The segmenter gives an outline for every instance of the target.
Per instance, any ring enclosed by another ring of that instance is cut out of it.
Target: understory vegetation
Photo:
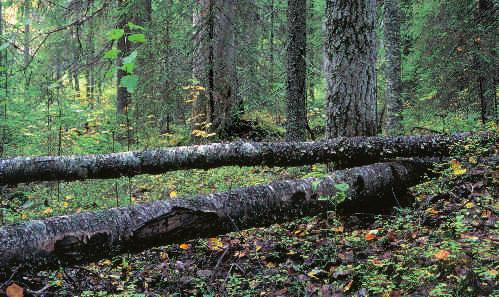
[[[149,250],[135,255],[130,254],[103,260],[86,266],[66,268],[23,277],[18,283],[35,291],[48,285],[43,292],[58,295],[101,296],[112,294],[123,296],[379,296],[493,296],[497,294],[497,195],[497,149],[494,141],[485,147],[472,138],[463,143],[456,144],[451,159],[435,165],[434,172],[425,182],[411,189],[405,197],[385,197],[396,200],[394,209],[387,209],[379,214],[357,213],[339,217],[333,211],[318,217],[308,217],[286,224],[247,230],[213,238],[196,240]],[[243,186],[266,183],[274,180],[326,175],[326,168],[323,164],[304,167],[283,169],[260,167],[227,167],[208,171],[192,170],[152,176],[144,176],[114,180],[21,186],[4,201],[4,220],[10,222],[139,203],[167,197],[175,199],[191,195],[224,191]]]

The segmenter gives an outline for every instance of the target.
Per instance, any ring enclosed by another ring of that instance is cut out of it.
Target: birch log
[[[38,157],[22,157],[0,160],[0,185],[40,181],[66,181],[113,178],[143,174],[157,174],[175,170],[192,169],[206,169],[231,165],[246,166],[266,165],[271,166],[297,166],[333,162],[341,163],[342,168],[364,165],[398,157],[407,157],[444,156],[449,154],[449,146],[472,135],[470,132],[452,135],[401,136],[397,137],[366,137],[338,138],[326,141],[310,142],[253,143],[249,142],[219,143],[206,145],[190,146],[131,152],[96,155]],[[477,134],[484,138],[491,137],[488,133]]]
[[[363,209],[369,205],[383,206],[392,205],[394,195],[417,183],[430,166],[431,162],[419,160],[406,160],[397,162],[381,163],[334,172],[326,177],[282,181],[238,189],[232,191],[196,197],[192,199],[167,199],[146,204],[50,218],[25,222],[0,228],[0,278],[9,276],[12,271],[36,271],[60,266],[94,261],[127,252],[136,252],[160,245],[183,242],[187,240],[212,236],[254,227],[259,227],[288,221],[304,216],[320,214],[333,207],[330,200],[320,199],[326,197],[337,197],[337,184],[344,183],[350,185],[345,195],[347,199],[337,205],[338,211],[349,212]]]

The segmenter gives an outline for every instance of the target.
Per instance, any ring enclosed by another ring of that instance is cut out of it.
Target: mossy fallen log
[[[191,199],[170,199],[132,206],[29,221],[0,228],[0,277],[7,277],[14,271],[33,271],[54,268],[59,266],[90,262],[128,252],[136,252],[160,245],[184,242],[191,239],[203,238],[254,227],[260,227],[289,221],[300,217],[320,214],[330,209],[336,209],[341,212],[361,211],[370,206],[381,207],[394,204],[393,196],[418,183],[432,162],[420,160],[404,160],[395,162],[381,163],[334,172],[322,178],[280,181],[265,185],[260,185],[242,188],[227,192],[195,197]]]
[[[206,169],[225,166],[254,166],[258,165],[277,166],[298,166],[319,163],[337,162],[343,168],[369,164],[398,157],[447,156],[451,145],[472,135],[470,132],[452,135],[438,135],[383,137],[365,137],[339,138],[326,141],[289,143],[285,142],[269,143],[238,142],[168,148],[162,149],[95,155],[34,157],[22,157],[0,160],[0,185],[42,181],[66,181],[114,178],[144,174],[157,174],[175,170],[194,169]],[[486,133],[476,134],[484,139],[492,136]]]

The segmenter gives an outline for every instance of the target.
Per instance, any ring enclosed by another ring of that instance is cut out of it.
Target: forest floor
[[[498,250],[499,238],[497,218],[499,205],[497,201],[498,165],[497,149],[493,143],[490,147],[481,147],[472,143],[458,145],[452,160],[435,166],[438,175],[411,189],[407,194],[413,203],[376,214],[356,214],[345,217],[338,217],[331,213],[316,217],[309,217],[285,224],[242,231],[214,238],[195,240],[181,244],[152,249],[139,254],[116,257],[85,266],[62,269],[14,279],[4,285],[1,290],[15,282],[34,295],[106,296],[110,295],[133,296],[388,296],[499,296],[497,287],[498,273]],[[241,168],[237,173],[250,183],[266,182],[270,179],[277,179],[303,176],[303,169],[289,172],[285,170],[270,171],[260,168]],[[191,185],[200,181],[187,179],[185,185]],[[168,194],[174,198],[180,190],[176,189]],[[311,172],[322,170],[315,165]]]

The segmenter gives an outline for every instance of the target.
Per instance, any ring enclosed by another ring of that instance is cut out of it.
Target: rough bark
[[[127,41],[126,34],[130,33],[127,24],[131,19],[128,13],[122,10],[120,17],[117,27],[125,30],[125,35],[121,38],[117,41],[117,47],[120,53],[117,59],[117,65],[121,65],[123,58],[129,55],[132,50],[130,42]],[[127,75],[126,71],[125,71],[119,67],[117,71],[117,103],[116,110],[118,115],[123,115],[127,113],[128,107],[130,103],[130,95],[125,87],[120,86],[121,79]],[[126,9],[126,1],[122,0],[118,0],[119,5],[122,9]]]
[[[325,72],[327,89],[326,100],[327,119],[326,134],[329,138],[341,136],[370,136],[376,134],[376,73],[375,69],[376,53],[375,30],[375,0],[326,0],[326,30],[327,34],[325,45]]]
[[[30,32],[31,12],[31,0],[25,0],[24,3],[24,47],[23,51],[24,57],[24,66],[26,69],[29,65],[31,60],[30,49],[30,44],[31,36]]]
[[[193,113],[194,129],[202,129],[211,123],[210,131],[214,131],[224,138],[228,133],[238,116],[239,105],[237,85],[236,62],[235,21],[236,0],[198,0],[200,10],[198,14],[194,16],[194,23],[197,28],[196,35],[197,54],[194,62],[193,73],[205,90],[194,104]]]
[[[302,141],[306,140],[306,127],[307,123],[306,110],[306,29],[307,7],[307,1],[299,0],[288,0],[288,7],[287,11],[288,23],[287,69],[287,124],[286,139],[289,141]]]
[[[400,4],[399,0],[384,0],[384,29],[386,56],[387,61],[385,70],[387,83],[386,90],[386,112],[384,122],[384,133],[388,135],[395,135],[403,133],[401,122],[402,118],[402,101],[401,94],[402,88],[401,67],[400,10]]]
[[[393,195],[399,193],[409,186],[416,184],[430,166],[431,161],[407,161],[383,163],[336,172],[326,177],[284,181],[238,189],[228,192],[196,197],[192,199],[170,199],[134,206],[31,221],[0,228],[0,276],[8,277],[13,270],[41,270],[60,266],[93,261],[127,252],[135,252],[160,245],[183,242],[192,239],[212,236],[253,227],[259,227],[288,221],[304,216],[320,214],[332,208],[335,203],[339,211],[349,213],[370,205],[382,206],[393,205]],[[349,189],[345,193],[346,199],[332,204],[339,190],[334,186],[341,183],[349,184]]]
[[[478,73],[477,84],[481,110],[481,120],[483,124],[489,121],[497,121],[496,93],[497,61],[495,48],[497,44],[497,40],[496,5],[494,1],[490,0],[477,0],[477,9],[475,15],[475,20],[478,33],[478,37],[474,37],[477,48],[475,56],[476,72]]]
[[[247,166],[263,165],[270,166],[298,166],[319,163],[338,162],[344,167],[369,164],[395,157],[430,156],[446,156],[449,152],[449,146],[472,135],[467,133],[450,136],[438,135],[383,137],[364,137],[342,138],[316,142],[262,143],[241,142],[190,146],[133,152],[128,152],[99,155],[27,157],[22,157],[0,160],[0,185],[39,181],[66,181],[103,178],[112,178],[142,174],[157,174],[177,170],[198,168],[206,169],[232,165]],[[494,136],[486,134],[480,134],[484,141]]]

